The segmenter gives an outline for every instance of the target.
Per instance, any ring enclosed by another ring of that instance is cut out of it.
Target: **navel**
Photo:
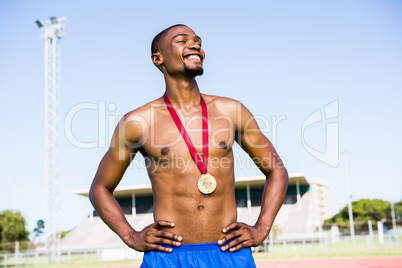
[[[228,146],[227,146],[226,142],[222,141],[219,143],[220,148],[223,149],[227,149]]]
[[[203,205],[199,205],[197,208],[199,212],[200,211],[204,210],[204,206]]]
[[[162,156],[163,155],[167,155],[169,152],[169,148],[167,147],[163,147],[161,151]]]

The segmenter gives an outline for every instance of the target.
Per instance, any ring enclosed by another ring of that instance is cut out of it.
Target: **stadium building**
[[[272,235],[277,239],[307,238],[313,236],[326,219],[332,217],[332,209],[330,189],[330,185],[323,180],[307,177],[302,173],[289,174],[289,183],[284,202],[275,220]],[[126,247],[119,237],[109,229],[97,215],[94,210],[93,213],[63,239],[61,243],[61,250],[68,250],[101,249],[102,260],[129,259],[141,258],[141,254]],[[151,185],[147,185],[123,186],[115,188],[114,195],[126,216],[129,223],[138,231],[153,222],[153,199]],[[235,192],[238,214],[238,221],[253,225],[256,221],[260,211],[261,199],[265,182],[265,176],[258,176],[254,177],[240,177],[235,179]],[[82,196],[88,197],[89,190],[79,190],[72,192]]]

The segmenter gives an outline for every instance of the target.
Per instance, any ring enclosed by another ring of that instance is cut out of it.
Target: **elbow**
[[[272,177],[274,177],[284,185],[285,185],[287,189],[287,187],[289,179],[288,172],[285,166],[283,165],[281,165],[274,168],[271,173],[276,174]]]
[[[96,178],[95,178],[91,185],[88,196],[90,201],[92,205],[96,208],[96,204],[100,202],[102,200],[108,195],[112,195],[112,191],[102,183],[96,180]]]
[[[89,192],[89,195],[88,196],[90,201],[92,205],[94,205],[96,193],[97,192],[96,188],[97,188],[95,183],[94,181],[91,185]]]
[[[283,181],[287,186],[289,179],[289,177],[288,172],[285,166],[285,165],[281,159],[278,164],[277,164],[275,169],[278,173],[280,178],[281,177]]]
[[[283,175],[282,175],[284,182],[286,185],[287,187],[289,179],[288,172],[286,168],[286,167],[283,166],[281,169]]]
[[[91,186],[89,193],[89,195],[88,196],[91,203],[92,204],[93,204],[94,198],[94,191],[92,187]]]

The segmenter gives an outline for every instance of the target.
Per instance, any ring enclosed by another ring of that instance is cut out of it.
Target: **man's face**
[[[202,67],[205,56],[204,52],[201,48],[201,38],[196,35],[190,28],[183,26],[178,26],[169,30],[164,39],[164,47],[161,53],[163,56],[163,62],[168,73],[172,74],[181,73],[185,73],[191,76],[203,75],[203,67]]]

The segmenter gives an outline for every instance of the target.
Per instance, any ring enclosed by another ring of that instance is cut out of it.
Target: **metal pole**
[[[369,254],[371,253],[370,240],[369,236],[366,236],[367,249]]]
[[[283,250],[285,257],[287,254],[287,245],[286,240],[283,240]]]
[[[17,240],[15,243],[15,249],[14,258],[15,266],[17,266],[18,268],[19,264],[18,256],[19,254],[19,243]]]
[[[354,227],[353,212],[351,198],[349,181],[348,162],[347,155],[345,152],[344,156],[345,162],[345,173],[347,190],[348,200],[348,208],[350,227],[350,233],[353,241],[355,244],[355,232]]]
[[[320,224],[319,229],[319,238],[320,248],[321,250],[323,246],[321,245],[323,245],[322,240],[322,227]]]
[[[391,213],[392,217],[393,229],[393,235],[396,240],[396,224],[395,213],[394,202],[391,202]]]
[[[368,222],[369,234],[369,235],[371,242],[372,245],[373,243],[373,239],[374,235],[373,234],[372,223],[370,219]]]
[[[301,200],[300,189],[299,180],[297,179],[296,183],[297,199],[297,204],[298,210],[301,210]]]
[[[60,252],[59,244],[60,240],[59,225],[59,212],[60,206],[58,198],[58,168],[59,138],[60,92],[60,48],[59,39],[64,37],[64,27],[66,19],[62,17],[58,19],[54,17],[44,22],[37,21],[38,26],[44,31],[44,35],[40,36],[44,39],[45,45],[45,50],[44,54],[45,58],[45,169],[46,191],[46,216],[45,220],[46,228],[45,230],[46,238],[45,244],[48,251],[47,255],[50,263],[59,262]]]
[[[269,252],[273,253],[271,252],[273,252],[274,242],[272,232],[269,237],[270,246],[269,247]]]
[[[136,216],[136,203],[135,194],[133,191],[132,196],[132,217],[135,218]]]
[[[380,244],[382,244],[384,241],[384,233],[383,224],[380,220],[378,223],[377,221],[378,235]]]
[[[248,213],[251,213],[251,201],[250,186],[248,181],[247,184],[246,188],[247,194],[247,207]]]

